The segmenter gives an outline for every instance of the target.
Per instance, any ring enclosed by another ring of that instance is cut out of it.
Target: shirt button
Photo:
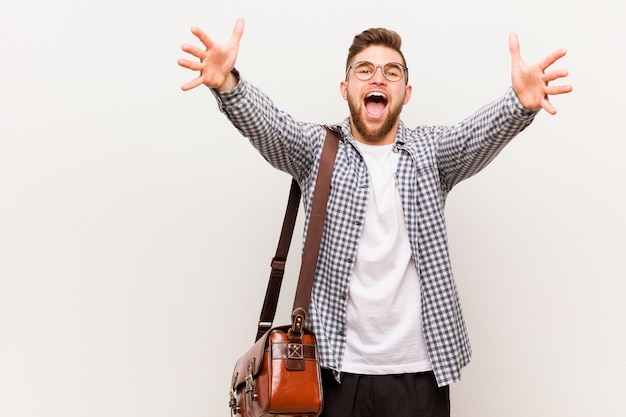
[[[357,221],[354,222],[354,225],[359,226],[361,225],[361,222],[357,220]]]

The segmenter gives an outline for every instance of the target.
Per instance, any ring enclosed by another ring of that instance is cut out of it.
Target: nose
[[[372,77],[373,82],[377,83],[378,84],[382,83],[385,81],[383,66],[379,65],[375,67],[373,76]],[[380,72],[377,70],[380,69]]]

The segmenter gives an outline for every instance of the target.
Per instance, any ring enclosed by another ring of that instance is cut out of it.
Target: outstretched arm
[[[238,82],[235,76],[231,72],[234,67],[237,58],[240,41],[244,30],[244,23],[243,19],[237,19],[232,34],[230,41],[224,45],[220,45],[214,42],[207,34],[197,27],[192,27],[191,31],[202,43],[206,49],[187,44],[182,45],[181,49],[199,59],[199,62],[181,58],[178,60],[178,64],[183,67],[195,71],[199,71],[200,75],[196,78],[182,85],[182,90],[187,91],[203,84],[208,87],[220,91],[225,91],[234,88]]]
[[[523,106],[533,110],[542,108],[552,115],[556,114],[556,110],[549,100],[549,96],[554,95],[568,93],[572,91],[572,85],[549,86],[548,83],[567,76],[569,71],[563,69],[546,71],[550,66],[566,54],[566,49],[560,49],[548,55],[544,59],[533,65],[528,65],[521,59],[519,41],[517,35],[513,32],[509,37],[509,47],[512,61],[511,64],[512,70],[511,74],[512,80],[512,86]]]

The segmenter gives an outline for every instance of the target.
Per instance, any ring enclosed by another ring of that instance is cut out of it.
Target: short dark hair
[[[347,71],[352,60],[356,55],[368,47],[374,45],[379,45],[391,48],[399,53],[402,58],[402,63],[406,68],[406,61],[401,49],[401,43],[402,43],[400,35],[395,31],[383,28],[370,28],[355,36],[351,46],[350,46],[346,62],[346,71]]]

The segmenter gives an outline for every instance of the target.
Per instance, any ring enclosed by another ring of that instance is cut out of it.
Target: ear
[[[406,87],[405,94],[404,103],[402,104],[407,104],[409,101],[411,97],[412,93],[412,87],[411,85],[407,85]]]
[[[347,87],[348,89],[347,81],[341,81],[340,84],[340,91],[342,96],[344,100],[347,100]]]

